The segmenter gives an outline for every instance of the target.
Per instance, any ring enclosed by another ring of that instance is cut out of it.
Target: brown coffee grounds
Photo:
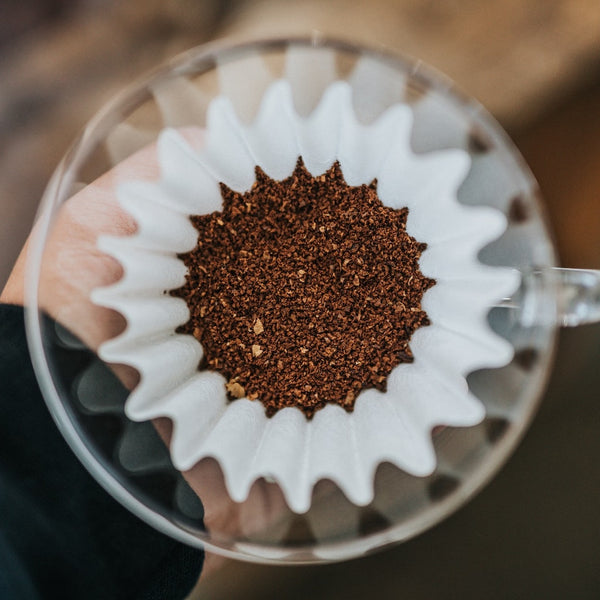
[[[194,335],[202,344],[206,356],[202,367],[220,371],[228,380],[226,387],[230,398],[261,399],[269,416],[285,406],[297,406],[309,418],[327,403],[336,403],[351,412],[358,392],[366,388],[385,390],[387,376],[398,363],[414,361],[409,342],[413,331],[429,322],[420,305],[423,293],[436,282],[420,274],[418,260],[426,245],[415,241],[405,230],[408,210],[385,207],[377,196],[376,183],[354,187],[346,185],[338,162],[322,176],[312,177],[300,159],[292,176],[277,182],[256,167],[256,181],[249,192],[240,194],[220,184],[224,203],[222,212],[190,217],[199,234],[197,249],[180,257],[189,269],[186,284],[172,294],[185,299],[191,311],[190,321],[179,330]]]

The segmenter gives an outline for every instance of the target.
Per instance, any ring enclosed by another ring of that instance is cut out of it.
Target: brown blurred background
[[[45,184],[71,140],[97,108],[129,80],[181,50],[224,35],[241,39],[317,31],[395,49],[423,59],[454,79],[465,91],[478,98],[510,132],[541,184],[564,266],[600,269],[600,3],[596,0],[327,0],[49,0],[0,0],[0,282],[2,286],[29,230]],[[202,579],[192,597],[197,600],[253,599],[332,599],[575,598],[600,599],[600,326],[589,326],[561,333],[557,365],[539,415],[519,450],[500,474],[478,497],[441,525],[404,545],[349,563],[316,567],[267,567],[230,562]]]

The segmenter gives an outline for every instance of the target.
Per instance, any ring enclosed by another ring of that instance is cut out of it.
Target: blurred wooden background
[[[181,50],[223,35],[241,39],[317,31],[394,49],[419,57],[449,75],[466,91],[479,99],[508,128],[541,184],[564,266],[600,268],[600,5],[597,0],[448,0],[439,3],[434,0],[157,0],[1,0],[0,13],[0,286],[4,281],[29,229],[45,184],[71,140],[102,103],[134,77]],[[433,530],[398,548],[345,564],[305,568],[281,568],[232,563],[201,580],[193,597],[198,600],[245,599],[455,598],[600,598],[600,434],[600,326],[590,326],[562,334],[556,369],[540,414],[517,453],[494,481],[466,507]]]
[[[445,0],[325,0],[129,0],[1,0],[0,11],[0,238],[3,250],[0,256],[0,284],[4,281],[31,223],[33,213],[47,180],[67,146],[91,115],[122,86],[176,52],[217,37],[252,38],[316,31],[395,49],[423,59],[454,79],[466,91],[480,100],[512,133],[520,133],[572,95],[597,81],[600,63],[600,4],[595,0]]]

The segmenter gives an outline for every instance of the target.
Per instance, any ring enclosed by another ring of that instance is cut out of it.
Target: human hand
[[[135,233],[136,224],[133,218],[121,208],[117,200],[116,189],[119,182],[137,180],[154,180],[160,175],[155,146],[150,146],[133,155],[67,200],[58,212],[45,248],[40,278],[38,303],[42,310],[73,333],[89,348],[96,351],[103,342],[120,334],[126,326],[124,318],[117,312],[94,304],[89,297],[94,289],[115,283],[123,276],[123,270],[118,261],[100,251],[96,245],[100,235],[125,236]],[[278,486],[261,481],[253,486],[249,501],[237,505],[228,496],[220,469],[214,461],[205,459],[184,474],[191,488],[201,497],[205,510],[204,520],[207,529],[221,537],[251,537],[253,532],[266,530],[285,511],[286,505]],[[26,257],[31,241],[28,240],[0,297],[1,302],[24,305]],[[133,389],[139,380],[137,372],[125,365],[110,365],[127,389]],[[154,425],[168,447],[170,441],[172,427],[169,419],[154,419]],[[224,559],[208,554],[204,573],[221,565]],[[196,146],[202,144],[202,134],[187,132],[188,141]]]
[[[101,343],[121,332],[125,324],[123,319],[117,312],[92,304],[90,294],[93,289],[111,284],[119,280],[122,275],[122,268],[115,259],[99,251],[96,244],[99,235],[129,235],[135,232],[136,225],[132,217],[118,205],[115,190],[118,182],[127,178],[152,179],[158,176],[158,167],[153,149],[147,148],[131,157],[89,185],[65,202],[59,210],[48,239],[41,269],[38,301],[40,308],[75,334],[91,349],[96,350]],[[25,283],[26,257],[38,225],[36,225],[19,256],[0,298],[1,302],[23,305],[25,301]]]

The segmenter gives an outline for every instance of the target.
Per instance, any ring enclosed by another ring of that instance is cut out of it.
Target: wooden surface
[[[381,45],[418,58],[442,71],[483,104],[510,129],[522,128],[584,81],[597,77],[600,61],[600,3],[595,0],[451,0],[380,0],[373,2],[358,0],[306,0],[302,2],[279,0],[261,0],[243,5],[231,17],[224,32],[236,36],[277,36],[314,31],[372,45]]]
[[[563,267],[600,268],[600,87],[588,90],[559,110],[554,111],[543,120],[517,136],[516,142],[540,183],[558,243]]]

